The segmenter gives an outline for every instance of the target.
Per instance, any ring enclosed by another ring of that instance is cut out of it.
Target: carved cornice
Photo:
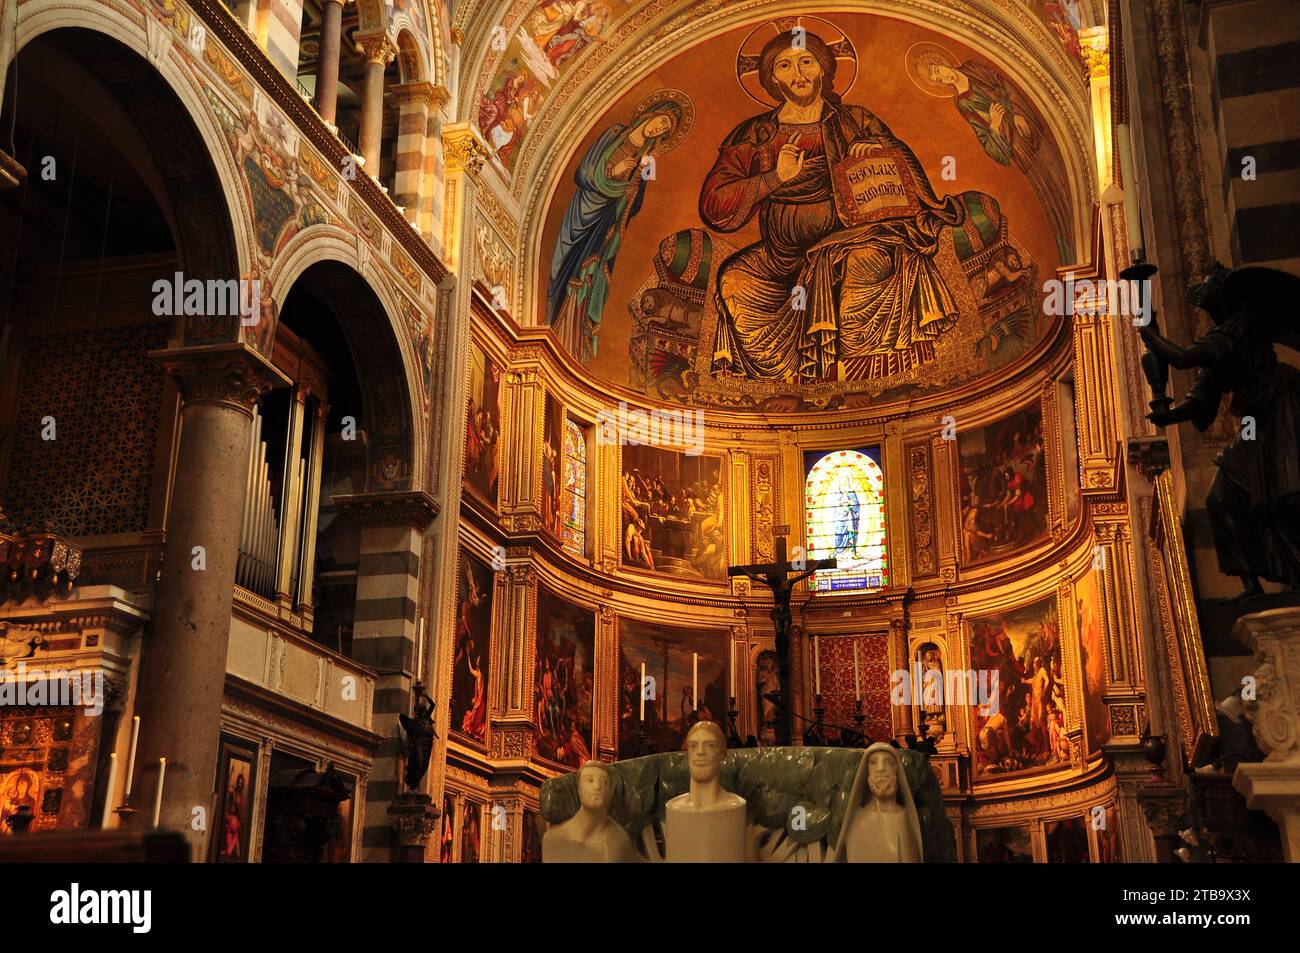
[[[405,491],[362,494],[339,495],[331,497],[331,502],[361,525],[380,525],[409,526],[423,531],[439,513],[438,503],[431,495],[423,491]]]
[[[162,364],[166,372],[177,381],[185,405],[212,404],[233,408],[251,417],[254,404],[273,387],[290,385],[291,381],[260,354],[242,343],[230,343],[165,349],[149,352],[149,357]]]

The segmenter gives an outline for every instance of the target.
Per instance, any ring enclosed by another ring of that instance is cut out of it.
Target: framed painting
[[[963,564],[971,565],[1002,558],[1036,545],[1048,536],[1048,494],[1041,407],[1032,406],[986,426],[958,433],[958,462],[961,505],[961,548]]]
[[[727,661],[730,648],[730,634],[727,630],[683,629],[622,617],[619,621],[619,667],[620,677],[619,758],[638,756],[641,730],[644,724],[646,742],[659,752],[682,750],[687,731],[699,720],[711,720],[726,728]],[[643,689],[638,691],[643,665],[646,679]]]
[[[1088,831],[1083,817],[1074,817],[1060,820],[1045,822],[1044,833],[1046,855],[1048,863],[1085,863],[1090,861],[1089,850]]]
[[[444,793],[442,805],[442,816],[440,820],[439,853],[439,863],[450,863],[454,862],[455,838],[456,804],[455,800],[449,793]]]
[[[1033,863],[1033,857],[1030,832],[1027,827],[980,828],[976,832],[976,844],[978,863]]]
[[[727,571],[727,542],[721,457],[690,454],[644,446],[624,446],[622,456],[621,502],[622,564],[628,567],[674,576],[723,581]]]
[[[467,798],[464,801],[464,812],[461,826],[460,847],[460,863],[479,863],[481,859],[482,835],[482,804]]]
[[[576,769],[591,758],[594,684],[595,618],[593,611],[571,603],[540,585],[537,594],[537,619],[535,681],[535,715],[537,752],[540,757]]]
[[[487,698],[490,660],[490,643],[492,619],[493,573],[487,565],[462,549],[460,560],[457,617],[454,641],[450,714],[450,730],[478,746],[485,744],[488,706]]]
[[[1056,597],[1052,596],[1029,605],[998,614],[974,618],[969,624],[971,667],[989,673],[986,685],[981,687],[980,704],[973,706],[976,738],[974,757],[976,778],[1058,766],[1070,763],[1070,751],[1064,725],[1066,705]]]
[[[256,795],[255,783],[258,747],[246,740],[223,736],[219,749],[218,772],[217,810],[210,850],[212,861],[219,863],[245,863],[249,861],[250,836]]]
[[[464,482],[474,493],[494,508],[497,504],[499,477],[500,391],[501,367],[475,342],[471,345],[469,394],[466,412],[466,428],[464,460]]]

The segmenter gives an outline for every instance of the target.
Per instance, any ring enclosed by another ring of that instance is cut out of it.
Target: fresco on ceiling
[[[1029,0],[1029,6],[1044,23],[1065,49],[1082,63],[1083,57],[1081,45],[1078,33],[1083,27],[1082,11],[1079,0]]]
[[[920,27],[876,15],[841,13],[761,22],[731,31],[681,54],[629,89],[575,145],[543,228],[539,317],[595,375],[669,401],[788,411],[807,406],[862,406],[952,388],[1006,366],[1032,348],[1051,329],[1040,308],[1041,278],[1073,255],[1062,165],[1041,119],[996,66],[957,43]]]
[[[627,0],[585,0],[550,2],[544,0],[535,6],[511,34],[502,26],[492,40],[495,49],[500,47],[500,65],[491,83],[479,99],[477,120],[480,130],[506,168],[513,168],[517,158],[519,145],[547,94],[579,54],[594,44],[602,42],[616,16],[628,8]]]

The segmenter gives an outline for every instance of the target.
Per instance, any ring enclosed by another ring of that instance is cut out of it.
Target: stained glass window
[[[585,434],[581,426],[571,420],[565,419],[564,431],[561,498],[560,503],[561,529],[561,543],[565,549],[581,557],[586,555],[585,536],[587,477],[587,447]]]
[[[889,585],[884,483],[878,448],[807,454],[805,461],[807,469],[805,485],[807,557],[811,559],[837,559],[837,569],[817,571],[809,580],[810,590],[817,592],[881,588]]]

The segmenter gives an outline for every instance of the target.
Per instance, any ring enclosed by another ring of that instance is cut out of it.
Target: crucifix
[[[787,536],[791,530],[785,525],[773,527],[776,550],[775,562],[731,567],[728,571],[729,577],[745,576],[755,583],[768,587],[773,593],[773,606],[770,617],[774,623],[776,652],[778,660],[781,690],[778,697],[767,696],[778,706],[777,744],[790,745],[792,736],[792,715],[789,705],[790,687],[790,631],[792,623],[790,604],[792,591],[797,584],[819,570],[837,568],[836,559],[807,560],[803,548],[797,548],[797,557],[792,563],[787,556]]]

